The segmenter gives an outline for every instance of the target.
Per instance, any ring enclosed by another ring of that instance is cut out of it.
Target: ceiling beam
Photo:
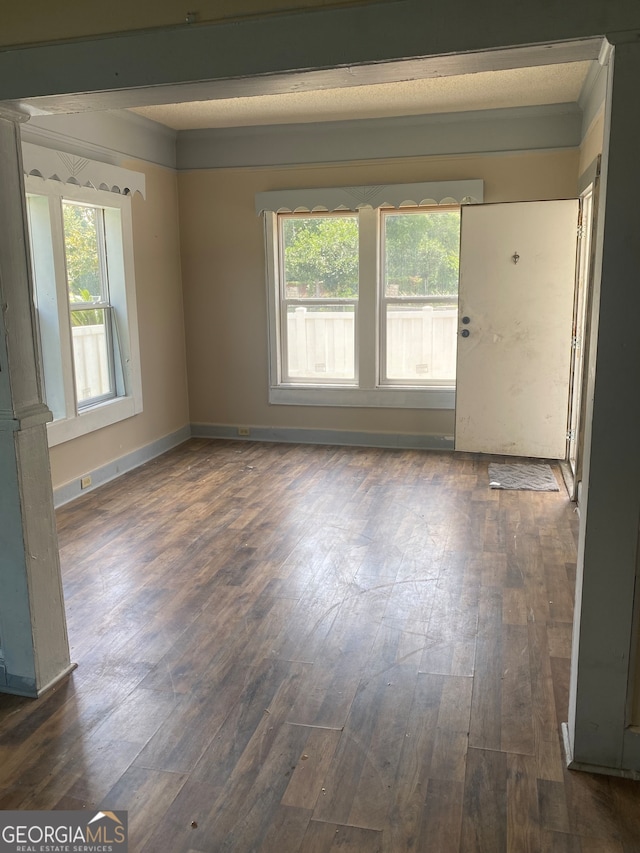
[[[22,106],[31,114],[70,112],[316,90],[464,74],[546,64],[597,59],[602,42],[600,27],[614,27],[626,19],[618,13],[625,0],[609,0],[604,16],[599,9],[601,0],[566,0],[555,18],[529,13],[513,17],[512,0],[487,0],[480,10],[475,0],[450,0],[436,9],[422,0],[395,0],[361,6],[310,10],[305,13],[274,15],[230,22],[153,29],[73,41],[0,50],[0,101]],[[574,6],[582,11],[577,15],[570,15]]]

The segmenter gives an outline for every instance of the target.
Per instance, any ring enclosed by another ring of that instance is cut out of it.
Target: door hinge
[[[566,433],[566,439],[567,441],[571,441],[575,439],[576,435],[576,430],[574,429],[568,429]]]
[[[581,339],[579,336],[573,335],[571,341],[571,346],[572,350],[577,350],[581,345]]]
[[[580,239],[584,238],[586,231],[585,225],[581,223],[579,223],[577,227],[577,237]]]

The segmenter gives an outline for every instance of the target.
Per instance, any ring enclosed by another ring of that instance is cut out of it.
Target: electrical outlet
[[[246,427],[238,427],[237,433],[239,437],[240,436],[246,437],[250,436],[250,429]]]
[[[83,477],[82,476],[80,483],[81,489],[85,489],[90,487],[92,483],[92,479],[91,475],[87,475]]]

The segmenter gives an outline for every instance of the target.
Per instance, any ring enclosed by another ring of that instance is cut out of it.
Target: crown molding
[[[23,141],[49,148],[63,150],[80,157],[87,157],[120,166],[125,161],[135,159],[172,169],[176,168],[176,131],[127,110],[115,110],[96,113],[81,113],[66,115],[45,115],[33,116],[27,124],[22,126],[21,131]]]
[[[390,118],[185,131],[179,132],[177,142],[177,169],[184,170],[254,167],[285,166],[442,155],[475,154],[579,147],[581,140],[582,114],[577,104],[565,104]]]

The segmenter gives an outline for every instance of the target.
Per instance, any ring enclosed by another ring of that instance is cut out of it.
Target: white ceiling
[[[590,66],[590,61],[571,62],[464,74],[348,87],[208,100],[134,108],[137,113],[176,130],[233,127],[416,115],[576,102]]]

